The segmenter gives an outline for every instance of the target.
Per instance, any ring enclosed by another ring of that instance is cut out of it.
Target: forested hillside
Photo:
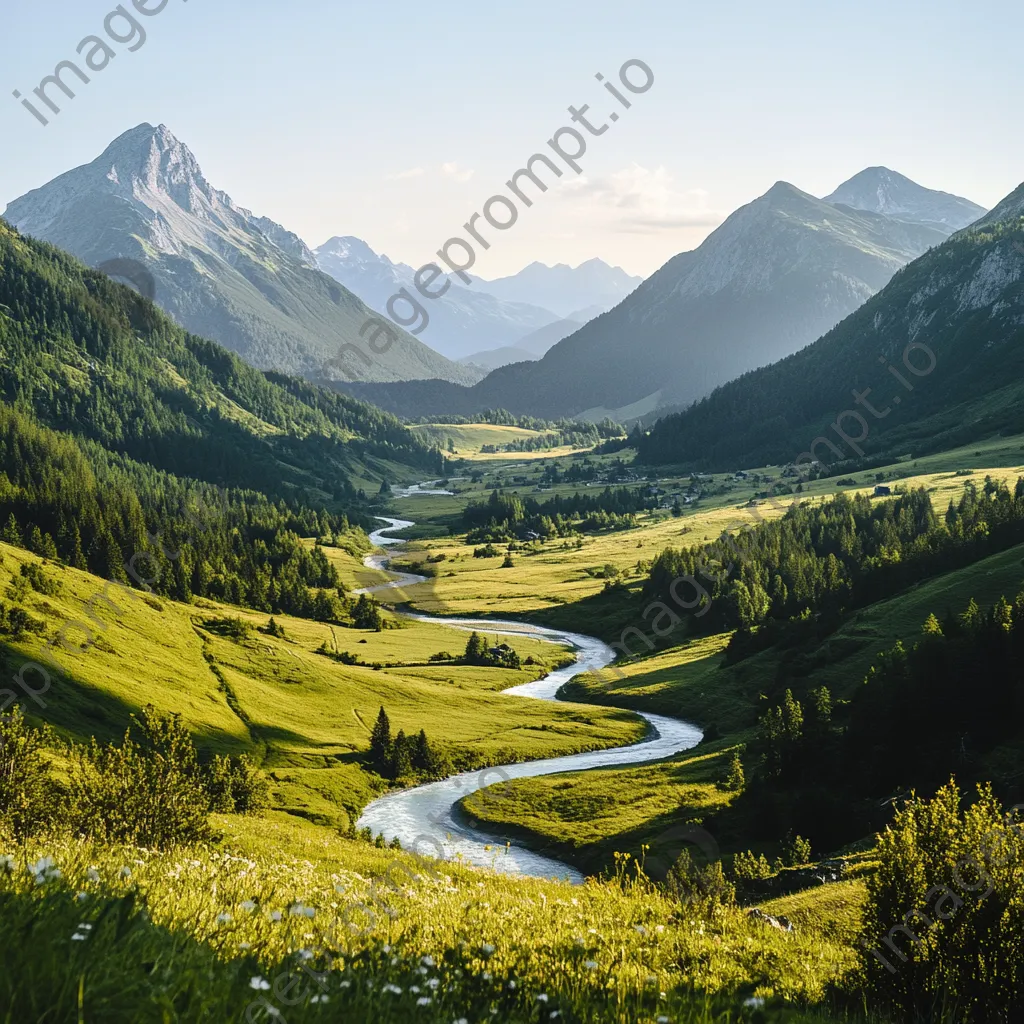
[[[404,464],[413,472],[440,471],[442,456],[418,442],[395,418],[349,398],[284,376],[259,372],[215,344],[186,333],[149,302],[50,246],[25,239],[0,221],[0,525],[4,539],[108,578],[139,584],[148,579],[157,591],[181,599],[209,595],[258,608],[312,615],[317,607],[313,588],[337,588],[337,575],[319,551],[309,551],[300,538],[313,536],[332,542],[369,518],[353,478],[374,479],[374,467]],[[338,618],[337,595],[320,599],[321,617]]]

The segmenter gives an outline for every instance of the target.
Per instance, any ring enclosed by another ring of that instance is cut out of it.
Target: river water
[[[403,848],[424,855],[460,861],[509,873],[566,879],[575,883],[583,882],[583,876],[569,865],[518,846],[506,847],[502,840],[491,837],[453,814],[455,804],[470,793],[506,780],[613,766],[633,765],[665,759],[696,746],[703,736],[700,728],[666,716],[635,712],[648,722],[648,738],[630,746],[490,768],[388,794],[368,805],[357,823],[390,840],[398,836]],[[409,617],[424,621],[492,634],[521,635],[569,647],[576,653],[576,662],[541,679],[502,691],[508,696],[554,701],[559,688],[578,673],[603,669],[615,659],[613,650],[600,640],[580,634],[508,620],[440,618],[416,614]],[[406,520],[378,517],[387,524],[369,537],[377,547],[387,548],[402,544],[402,540],[388,535],[414,525]],[[369,593],[425,582],[425,577],[401,573],[398,580],[368,589]],[[368,568],[386,570],[390,559],[386,553],[373,553],[363,561]]]

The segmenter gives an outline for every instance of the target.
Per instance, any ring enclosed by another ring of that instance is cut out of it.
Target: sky
[[[0,207],[70,168],[94,159],[118,135],[142,122],[163,123],[194,152],[208,180],[245,207],[279,222],[315,247],[335,235],[356,235],[395,260],[421,266],[484,204],[559,128],[573,126],[567,107],[587,105],[601,136],[588,137],[579,175],[570,170],[481,255],[475,271],[486,279],[511,274],[532,262],[578,264],[594,256],[646,277],[676,253],[696,247],[730,213],[784,179],[819,197],[865,167],[884,164],[929,187],[959,194],[989,208],[1024,180],[1024,133],[1019,130],[1024,68],[1007,46],[1024,28],[1024,9],[1008,2],[978,2],[734,0],[611,3],[604,0],[427,5],[409,0],[370,4],[329,0],[171,0],[145,18],[124,1],[147,34],[142,46],[122,16],[109,23],[123,44],[108,38],[103,23],[117,6],[109,0],[4,0],[6,39],[0,95]],[[78,44],[88,35],[102,35],[116,56],[85,85],[69,76],[76,94],[44,128],[20,103],[61,60],[77,59]],[[648,64],[655,78],[648,92],[630,95],[619,82],[619,70],[630,59]],[[627,111],[594,77],[616,85],[632,104]],[[135,0],[155,11],[164,0]]]

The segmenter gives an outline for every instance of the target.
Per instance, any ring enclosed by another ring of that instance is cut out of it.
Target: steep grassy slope
[[[53,683],[36,701],[16,685],[5,697],[16,696],[26,711],[79,740],[120,738],[134,713],[151,704],[160,712],[178,712],[203,749],[220,752],[253,751],[271,774],[275,806],[345,829],[382,784],[366,764],[370,727],[384,704],[395,728],[414,735],[421,728],[458,769],[631,743],[643,734],[643,724],[628,712],[585,709],[502,696],[500,690],[535,678],[566,659],[564,650],[520,637],[512,645],[533,663],[520,671],[432,664],[428,658],[442,650],[462,651],[466,632],[417,622],[378,633],[277,616],[284,639],[257,632],[268,617],[205,600],[189,606],[118,587],[78,570],[45,563],[30,553],[0,543],[0,600],[24,608],[39,624],[20,637],[0,637],[0,648],[12,674],[31,661],[47,666]],[[26,586],[20,570],[23,564],[41,564],[50,594]],[[362,665],[344,666],[314,651],[323,644],[356,654]],[[225,619],[240,618],[254,628],[250,636],[236,640],[225,634]],[[32,670],[25,675],[29,689],[43,689]]]

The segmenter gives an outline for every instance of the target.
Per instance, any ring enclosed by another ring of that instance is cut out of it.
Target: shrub
[[[59,581],[50,579],[38,563],[30,562],[21,564],[20,575],[26,579],[31,587],[39,593],[48,596],[54,596],[62,589]]]
[[[247,755],[217,755],[207,768],[205,783],[211,810],[225,813],[256,814],[269,807],[269,786],[265,777],[254,760]]]
[[[16,707],[9,713],[0,713],[0,826],[20,839],[37,831],[55,810],[49,764],[44,754],[45,734],[29,727],[20,709]]]
[[[784,841],[782,849],[782,860],[785,866],[792,867],[809,862],[812,855],[811,843],[806,839],[789,831]]]
[[[237,616],[232,617],[216,617],[207,619],[203,621],[204,628],[221,636],[240,641],[248,638],[252,635],[253,629],[249,623]]]
[[[138,720],[132,717],[141,736],[141,743],[134,742],[129,728],[120,747],[111,744],[101,747],[94,738],[88,747],[72,748],[71,757],[74,769],[71,774],[69,812],[74,830],[100,840],[161,848],[209,840],[213,835],[208,822],[210,796],[191,736],[177,714],[162,718],[149,706]]]
[[[943,1002],[953,1019],[973,1024],[1024,1019],[1024,961],[1019,954],[1024,938],[1024,827],[1013,812],[1005,813],[989,786],[979,786],[977,803],[961,812],[961,793],[952,781],[930,801],[912,800],[879,838],[877,872],[869,878],[861,946],[867,985],[898,1013],[900,1020],[928,1019],[935,1005]]]
[[[707,916],[711,915],[719,908],[735,904],[736,894],[735,886],[726,878],[720,860],[703,865],[696,864],[688,851],[684,849],[666,877],[666,889],[684,904]]]
[[[735,878],[742,881],[764,880],[772,877],[776,873],[772,866],[763,854],[755,855],[750,851],[745,851],[737,854],[734,858],[732,866],[732,871]]]

